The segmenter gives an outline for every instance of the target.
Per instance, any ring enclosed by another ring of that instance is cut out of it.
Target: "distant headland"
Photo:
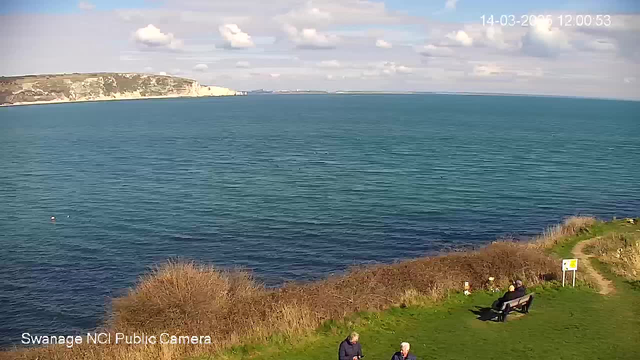
[[[84,74],[75,73],[69,74],[31,75],[4,77],[0,77],[0,106],[73,102],[157,98],[221,96],[229,96],[246,95],[246,93],[222,87],[201,85],[195,80],[171,76],[131,73],[90,73]]]

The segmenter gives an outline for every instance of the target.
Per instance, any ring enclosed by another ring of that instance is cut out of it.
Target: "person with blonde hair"
[[[340,344],[339,349],[338,360],[358,360],[363,357],[361,345],[359,342],[359,334],[354,331],[343,341]]]
[[[516,299],[520,297],[516,291],[515,292],[515,287],[514,285],[510,285],[508,290],[502,297],[495,301],[492,305],[493,309],[500,310],[503,304],[508,301]]]
[[[392,357],[391,360],[417,360],[416,356],[414,354],[410,353],[410,344],[407,342],[403,342],[400,344],[401,348],[400,351],[396,352]]]

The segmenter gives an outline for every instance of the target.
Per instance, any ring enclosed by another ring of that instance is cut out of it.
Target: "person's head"
[[[359,334],[358,333],[354,331],[349,336],[349,342],[354,344],[358,342],[359,338]]]
[[[512,292],[516,290],[515,289],[514,285],[510,285],[508,289],[511,293]]]
[[[515,281],[515,286],[517,287],[521,287],[523,286],[523,282],[522,281],[518,279],[518,280]]]
[[[401,352],[403,356],[406,356],[409,352],[410,348],[410,344],[407,342],[402,342],[401,345]]]

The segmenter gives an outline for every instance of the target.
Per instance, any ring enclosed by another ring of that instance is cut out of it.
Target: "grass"
[[[627,290],[614,298],[605,298],[589,288],[577,288],[539,287],[532,290],[538,294],[529,315],[511,319],[504,323],[477,320],[476,315],[471,312],[478,306],[487,306],[495,299],[495,295],[484,293],[476,294],[469,298],[455,297],[443,304],[428,308],[412,307],[404,309],[396,308],[382,313],[361,315],[350,327],[346,324],[328,324],[312,337],[294,345],[287,345],[239,348],[226,354],[227,359],[284,360],[321,360],[335,358],[338,343],[353,329],[360,332],[365,356],[372,359],[387,359],[396,351],[401,341],[409,341],[412,345],[412,351],[421,359],[462,359],[466,358],[487,359],[499,358],[506,354],[510,357],[532,359],[640,359],[640,321],[631,301],[638,298],[638,294],[629,295]]]
[[[610,265],[597,259],[592,259],[595,268],[614,282],[617,291],[611,296],[602,296],[582,282],[577,288],[560,287],[557,282],[547,282],[530,289],[537,294],[530,315],[516,316],[505,323],[478,320],[473,311],[488,306],[498,296],[481,290],[468,297],[457,294],[441,303],[429,306],[410,306],[406,308],[396,308],[376,313],[361,313],[340,321],[327,322],[311,335],[298,339],[295,343],[281,339],[274,339],[266,345],[246,345],[234,348],[215,359],[288,360],[322,360],[336,357],[337,345],[353,329],[360,333],[365,354],[371,359],[389,359],[403,341],[411,342],[414,353],[421,359],[460,359],[467,358],[488,359],[510,357],[533,359],[640,359],[640,283],[617,276],[612,270]],[[571,250],[578,242],[598,236],[635,233],[640,227],[619,221],[593,223],[587,230],[571,235],[563,234],[561,239],[556,239],[547,251],[561,258],[571,257]],[[213,357],[202,356],[193,358],[199,360],[213,359]]]

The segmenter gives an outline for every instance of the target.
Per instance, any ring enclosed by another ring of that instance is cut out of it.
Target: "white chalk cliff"
[[[0,106],[85,101],[97,101],[131,99],[185,97],[226,96],[246,95],[245,93],[222,87],[201,85],[194,80],[170,76],[128,73],[97,73],[92,74],[33,75],[10,77],[0,77]]]

